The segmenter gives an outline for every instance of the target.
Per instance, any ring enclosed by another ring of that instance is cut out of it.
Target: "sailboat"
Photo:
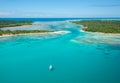
[[[53,70],[53,66],[51,64],[49,67],[49,70],[53,71],[51,70]]]

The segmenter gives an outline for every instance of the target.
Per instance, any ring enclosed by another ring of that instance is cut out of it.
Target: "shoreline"
[[[41,34],[39,35],[46,34],[66,34],[71,32],[68,31],[57,31],[53,32],[43,32],[39,33],[41,32],[35,33],[28,33],[16,34],[8,34],[0,35],[0,39],[1,37],[5,37],[18,36],[23,36],[30,35],[34,35]]]
[[[83,26],[83,25],[76,24],[79,25],[82,29],[80,29],[80,32],[93,33],[99,34],[112,35],[120,35],[120,33],[109,33],[97,32],[92,32],[83,30],[83,27],[84,28],[88,28]]]
[[[23,26],[18,26],[8,27],[4,27],[0,28],[1,30],[5,30],[6,28],[20,28],[29,27],[33,25],[21,25]],[[8,29],[8,30],[9,30],[10,29]]]
[[[108,33],[96,32],[92,32],[86,31],[82,29],[81,28],[80,32],[83,32],[95,34],[106,35],[114,35],[115,36],[120,35],[120,33]]]
[[[82,29],[80,29],[80,32],[85,32],[89,33],[87,32],[92,33],[102,34],[111,35],[120,35],[120,33],[110,33],[98,32],[87,31],[83,30],[83,29],[88,28],[83,25],[74,23],[74,21],[72,22],[70,22],[77,25],[81,27]],[[75,20],[75,22],[76,22],[76,21]]]

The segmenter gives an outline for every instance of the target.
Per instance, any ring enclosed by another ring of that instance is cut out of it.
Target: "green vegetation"
[[[83,25],[84,26],[83,30],[93,32],[97,32],[110,33],[120,33],[120,21],[118,20],[86,20],[82,21],[74,21],[71,23],[80,24],[78,25]]]
[[[47,30],[17,30],[13,31],[7,30],[0,30],[0,35],[12,35],[21,34],[34,33],[40,33],[51,32],[53,31]]]
[[[21,34],[34,33],[40,33],[49,32],[53,32],[49,30],[17,30],[13,31],[9,30],[0,30],[0,35],[10,35]],[[0,28],[9,27],[21,26],[26,25],[32,25],[32,21],[14,21],[4,20],[0,20]]]
[[[7,27],[22,26],[25,25],[32,25],[32,21],[17,21],[5,20],[0,20],[0,28]]]

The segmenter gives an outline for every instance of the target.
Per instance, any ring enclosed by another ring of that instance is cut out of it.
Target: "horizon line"
[[[82,18],[120,18],[120,17],[0,17],[0,19],[3,18],[79,18],[77,19]]]

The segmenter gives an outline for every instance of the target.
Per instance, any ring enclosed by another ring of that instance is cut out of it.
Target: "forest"
[[[13,31],[9,30],[0,30],[0,34],[1,36],[4,35],[12,35],[21,34],[34,33],[40,33],[51,32],[53,31],[47,30],[17,30]]]
[[[40,33],[49,32],[53,32],[49,30],[13,30],[15,31],[9,30],[2,30],[0,29],[0,35],[9,35],[13,34],[11,35],[20,34],[33,33]],[[33,22],[31,21],[19,21],[5,20],[0,20],[0,28],[8,27],[22,26],[25,25],[32,25]]]
[[[97,32],[110,33],[120,33],[120,21],[118,20],[85,20],[81,21],[72,21],[72,23],[79,24],[79,25],[83,25],[84,26],[83,30],[93,32]]]
[[[19,26],[28,25],[32,25],[32,21],[18,21],[6,20],[0,20],[0,28],[9,27]]]

